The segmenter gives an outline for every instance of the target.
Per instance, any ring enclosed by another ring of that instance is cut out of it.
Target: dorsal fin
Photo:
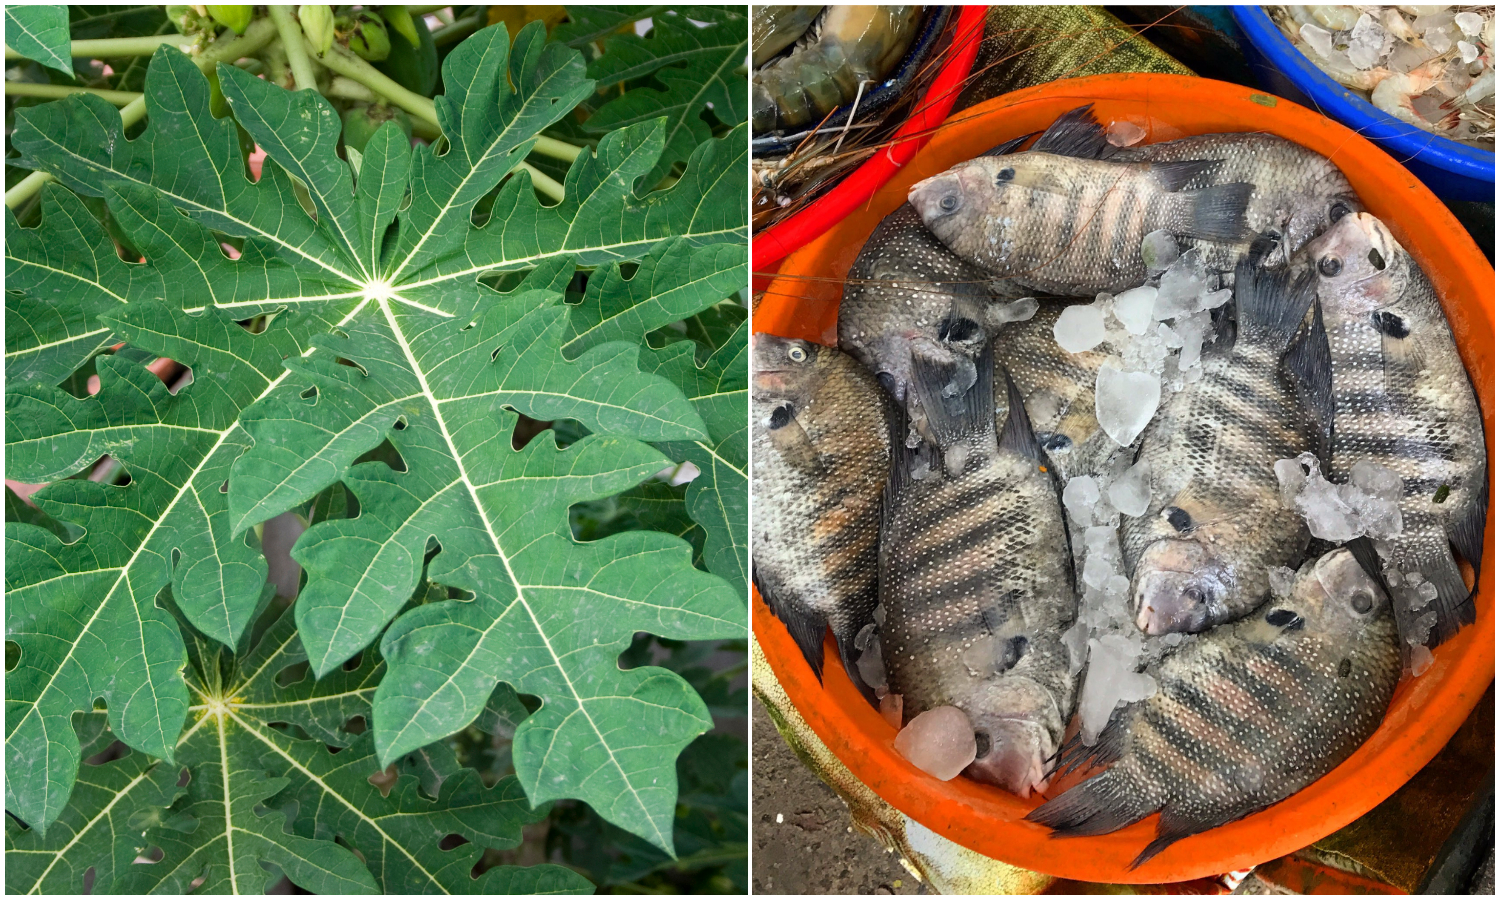
[[[1092,113],[1092,102],[1063,114],[1046,129],[1033,147],[1032,151],[1085,159],[1106,159],[1112,156],[1118,148],[1108,142],[1105,130]]]

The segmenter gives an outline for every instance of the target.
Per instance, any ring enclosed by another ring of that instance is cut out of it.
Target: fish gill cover
[[[97,96],[81,95],[17,111],[11,162],[50,174],[35,228],[7,213],[7,478],[47,484],[27,506],[7,491],[7,827],[11,889],[78,891],[89,868],[97,891],[264,888],[269,864],[316,892],[587,890],[583,878],[561,867],[503,868],[470,878],[478,847],[514,847],[534,805],[565,797],[584,801],[609,822],[672,854],[680,751],[713,725],[702,697],[672,670],[617,662],[638,631],[683,641],[742,637],[746,631],[745,314],[730,298],[746,284],[745,111],[712,106],[719,123],[710,135],[700,107],[638,109],[561,172],[563,199],[544,206],[523,161],[545,128],[566,135],[600,101],[581,54],[532,24],[511,41],[503,25],[482,29],[448,53],[434,110],[442,139],[412,147],[398,128],[382,126],[360,152],[339,156],[340,115],[316,90],[293,92],[223,63],[207,78],[193,58],[168,45],[157,49],[143,78],[147,124],[128,138],[119,113]],[[442,742],[504,703],[515,709],[514,777],[487,788]],[[291,510],[312,521],[292,552],[308,576],[294,606],[277,617],[260,542],[263,522]],[[612,496],[647,526],[580,543],[569,526],[569,510]],[[121,760],[80,768],[89,729],[131,748]],[[173,392],[144,363],[163,357],[191,369],[191,382]],[[107,454],[129,476],[111,485],[73,477]],[[702,471],[683,493],[651,477],[685,461]],[[267,154],[261,177],[248,177],[239,131]],[[558,428],[528,441],[515,433],[520,414]],[[130,867],[145,841],[173,865]],[[381,791],[365,775],[394,764],[401,774]],[[440,850],[433,835],[458,834],[475,846]],[[721,15],[708,23],[738,30],[743,58],[744,19]],[[231,114],[216,118],[210,108],[220,89]],[[511,689],[541,701],[528,716]],[[142,259],[123,261],[116,239]]]

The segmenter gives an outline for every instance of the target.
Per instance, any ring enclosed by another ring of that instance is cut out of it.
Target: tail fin
[[[1037,439],[1025,408],[1023,396],[1008,372],[1002,365],[998,370],[998,375],[1003,378],[1007,397],[1007,416],[997,438],[1001,450],[1014,452],[1041,465],[1046,462],[1045,452]]]
[[[840,659],[847,675],[861,695],[873,706],[878,707],[879,702],[872,687],[866,683],[858,667],[858,661],[861,651],[855,645],[855,636],[865,623],[855,623],[859,626],[853,634],[841,634],[837,628],[833,631]]]
[[[972,360],[965,354],[954,351],[948,360],[933,359],[926,353],[912,352],[912,391],[927,417],[928,426],[935,440],[943,450],[963,441],[992,432],[994,428],[993,351],[992,343],[985,340],[978,355]],[[972,369],[973,382],[965,385],[967,369]]]
[[[1025,819],[1053,829],[1054,836],[1094,836],[1113,832],[1132,824],[1156,811],[1139,793],[1132,790],[1127,778],[1117,769],[1111,769],[1072,788],[1029,813]]]
[[[1485,525],[1487,516],[1489,480],[1488,469],[1482,471],[1481,481],[1468,508],[1460,515],[1451,520],[1449,526],[1449,540],[1474,570],[1477,593],[1478,577],[1481,569],[1485,540]]]
[[[1179,194],[1180,204],[1173,228],[1179,236],[1221,242],[1236,242],[1243,239],[1247,231],[1245,212],[1255,185],[1247,183],[1235,183],[1215,185],[1194,191],[1183,191]]]

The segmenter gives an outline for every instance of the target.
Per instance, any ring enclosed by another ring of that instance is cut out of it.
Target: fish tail
[[[1269,268],[1256,264],[1252,258],[1240,260],[1236,268],[1234,291],[1237,318],[1236,341],[1250,339],[1282,349],[1287,348],[1300,329],[1315,295],[1315,282],[1311,269],[1295,272],[1286,268]],[[1331,395],[1331,362],[1326,385],[1309,385]]]
[[[912,388],[927,417],[928,425],[937,443],[944,449],[972,437],[992,432],[994,428],[993,349],[990,341],[985,341],[978,355],[972,360],[964,353],[954,353],[951,360],[937,360],[922,352],[912,352]],[[960,388],[961,367],[971,366],[974,370],[974,382],[965,388]]]
[[[1181,839],[1230,821],[1233,817],[1215,817],[1218,821],[1193,822],[1182,817],[1176,810],[1169,807],[1163,810],[1158,825],[1156,838],[1143,849],[1130,865],[1130,869],[1135,869],[1160,853],[1172,844]]]
[[[1233,242],[1242,240],[1247,230],[1245,212],[1255,185],[1249,183],[1237,182],[1210,186],[1201,190],[1181,192],[1178,219],[1174,229],[1182,236],[1213,241]]]
[[[1470,565],[1475,575],[1475,593],[1477,593],[1485,542],[1485,527],[1488,509],[1489,476],[1487,467],[1481,471],[1481,481],[1469,507],[1451,521],[1448,531],[1449,540]]]
[[[1436,559],[1420,561],[1416,566],[1437,589],[1437,596],[1426,608],[1414,612],[1398,609],[1397,621],[1398,629],[1429,609],[1437,611],[1437,621],[1427,636],[1427,646],[1436,647],[1456,635],[1462,626],[1476,621],[1476,615],[1473,594],[1465,582],[1457,564],[1445,549]],[[1407,631],[1402,631],[1403,653],[1407,652]]]
[[[1029,813],[1025,819],[1051,828],[1056,836],[1094,836],[1113,832],[1132,824],[1155,811],[1155,805],[1144,799],[1143,792],[1134,789],[1129,778],[1117,769],[1111,769],[1072,788]]]

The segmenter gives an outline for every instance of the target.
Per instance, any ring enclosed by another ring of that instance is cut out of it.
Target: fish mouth
[[[1046,731],[1041,725],[1027,718],[999,718],[979,721],[976,728],[976,738],[982,746],[988,740],[989,748],[963,771],[971,779],[998,786],[1025,799],[1033,790],[1044,791],[1050,778],[1044,750],[1050,745]]]
[[[1384,223],[1370,213],[1360,212],[1353,214],[1352,218],[1368,240],[1373,251],[1369,261],[1376,271],[1384,270],[1393,258],[1394,237]]]
[[[1137,627],[1145,634],[1154,636],[1177,632],[1194,633],[1203,631],[1222,619],[1231,582],[1228,568],[1197,541],[1163,540],[1150,546],[1137,565],[1134,580],[1133,601],[1135,606]]]

